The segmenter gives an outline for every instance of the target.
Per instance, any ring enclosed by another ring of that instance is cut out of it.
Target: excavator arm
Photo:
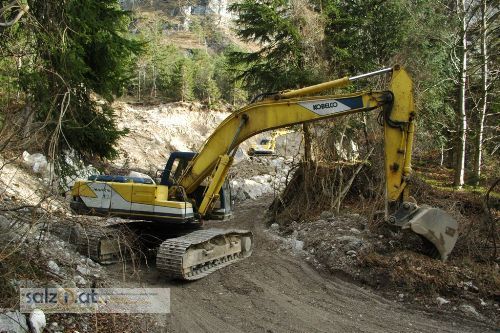
[[[222,163],[225,168],[229,168],[232,162],[232,155],[240,143],[259,133],[292,125],[340,117],[356,113],[378,110],[383,110],[385,120],[385,134],[387,190],[389,201],[398,200],[406,185],[406,179],[411,171],[411,148],[413,140],[414,123],[414,114],[412,94],[412,81],[403,69],[393,70],[391,90],[385,91],[363,92],[353,94],[306,97],[300,96],[306,93],[317,93],[335,87],[343,86],[350,81],[346,78],[321,84],[313,91],[310,86],[307,91],[303,89],[277,94],[260,102],[251,104],[241,109],[225,119],[208,139],[201,150],[186,169],[179,182],[188,194],[194,192],[207,177],[212,177],[211,183],[220,183],[224,182],[219,177],[224,177],[228,173],[219,171],[216,177],[218,166]]]

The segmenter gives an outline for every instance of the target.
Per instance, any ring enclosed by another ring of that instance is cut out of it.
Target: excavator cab
[[[160,185],[172,186],[177,185],[179,180],[183,174],[189,163],[196,156],[196,152],[184,152],[177,151],[172,152],[161,175]],[[207,218],[210,219],[223,220],[231,219],[233,210],[232,203],[232,195],[229,181],[226,178],[219,192],[219,199],[214,204],[214,206]],[[203,199],[207,187],[206,184],[200,184],[196,189],[191,196],[196,202],[196,207],[199,207]]]

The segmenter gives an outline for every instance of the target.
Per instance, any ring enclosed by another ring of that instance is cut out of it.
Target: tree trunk
[[[464,185],[465,171],[466,134],[467,128],[466,105],[466,92],[467,70],[467,57],[468,53],[467,44],[467,30],[466,9],[465,0],[460,0],[461,23],[462,25],[461,32],[462,47],[461,45],[460,73],[459,100],[458,111],[458,117],[459,127],[458,134],[459,136],[457,142],[457,156],[454,179],[454,186],[460,188]]]
[[[310,129],[308,124],[303,124],[304,142],[304,160],[307,165],[309,165],[312,160],[312,150]]]
[[[157,93],[156,76],[157,78],[156,68],[154,64],[152,66],[152,89],[150,95],[151,97],[155,98],[157,97]]]
[[[305,204],[306,209],[309,209],[310,200],[309,199],[309,187],[311,174],[312,156],[312,146],[311,141],[312,141],[309,124],[302,124],[304,136],[304,187],[306,203]]]
[[[141,99],[141,71],[142,70],[138,69],[138,96],[137,98],[139,102]]]
[[[480,113],[478,121],[475,150],[473,174],[473,185],[478,186],[481,175],[482,153],[483,145],[484,127],[487,111],[488,89],[488,68],[487,35],[487,22],[486,17],[487,1],[483,0],[481,2],[481,54],[482,68],[481,72],[482,76],[482,97]]]

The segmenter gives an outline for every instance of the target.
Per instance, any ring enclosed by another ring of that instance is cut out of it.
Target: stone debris
[[[436,300],[439,306],[440,306],[450,303],[450,301],[445,299],[446,298],[441,297],[437,297]]]
[[[350,250],[346,252],[346,254],[353,257],[357,255],[357,252],[353,250]]]
[[[77,286],[84,286],[88,283],[87,282],[83,277],[79,275],[75,275],[73,279]]]
[[[474,285],[472,281],[466,281],[468,282],[463,282],[463,286],[464,290],[467,290],[473,292],[479,292],[479,288],[478,287]]]
[[[31,313],[29,319],[30,325],[32,329],[33,333],[42,333],[46,325],[46,319],[45,315],[43,311],[39,309],[34,309]]]
[[[96,262],[94,261],[90,258],[85,258],[85,263],[89,266],[93,268],[98,268],[101,266]]]
[[[29,332],[27,324],[26,316],[18,311],[0,313],[0,332],[5,332],[22,333]]]
[[[350,232],[356,234],[360,234],[361,232],[361,231],[355,228],[350,228]]]
[[[303,250],[304,244],[304,242],[299,240],[294,240],[293,245],[293,249],[297,251],[299,251]]]
[[[80,274],[85,275],[89,275],[91,274],[91,270],[85,266],[78,264],[76,268],[76,269]]]
[[[43,154],[39,153],[37,153],[31,154],[26,151],[24,151],[22,155],[23,162],[26,166],[30,167],[35,174],[42,174],[47,172],[50,167],[48,162],[46,158]]]
[[[336,238],[339,242],[343,244],[343,246],[346,250],[346,252],[350,250],[356,250],[360,249],[363,245],[364,244],[363,240],[357,237],[348,235],[344,235]]]
[[[472,305],[465,304],[461,304],[459,308],[462,312],[466,314],[470,314],[476,317],[477,318],[482,318],[482,317]]]
[[[58,265],[55,261],[51,260],[49,260],[47,265],[50,271],[52,271],[54,273],[58,274],[60,273],[60,269]]]

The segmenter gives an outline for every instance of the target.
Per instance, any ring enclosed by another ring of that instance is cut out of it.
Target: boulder
[[[341,236],[336,238],[343,246],[343,247],[346,252],[350,250],[354,250],[355,251],[362,247],[364,243],[364,241],[358,237],[346,235],[347,236]]]
[[[49,260],[47,265],[50,271],[52,271],[54,273],[59,274],[60,270],[60,269],[58,265],[55,261],[51,260]]]
[[[334,213],[330,211],[323,211],[322,213],[321,211],[320,218],[324,220],[334,217]]]
[[[0,332],[5,332],[22,333],[29,332],[26,319],[26,316],[18,311],[13,312],[6,312],[0,314]]]

